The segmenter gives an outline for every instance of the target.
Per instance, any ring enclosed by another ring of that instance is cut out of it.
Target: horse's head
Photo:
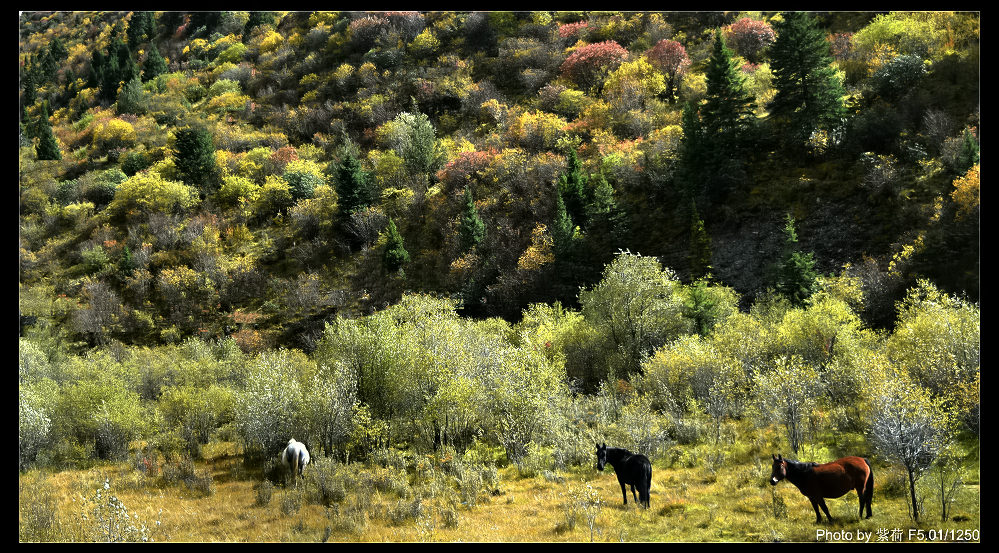
[[[770,479],[770,483],[775,486],[778,482],[787,476],[787,463],[782,457],[782,455],[773,456],[772,473]]]
[[[597,443],[597,466],[598,470],[603,471],[604,467],[607,462],[607,453],[606,444],[601,445]]]

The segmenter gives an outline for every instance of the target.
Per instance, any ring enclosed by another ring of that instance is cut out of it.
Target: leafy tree
[[[818,274],[814,268],[813,252],[804,253],[797,249],[798,240],[794,220],[788,213],[784,229],[785,239],[783,257],[778,268],[777,275],[776,290],[797,306],[801,306],[816,291]]]
[[[980,205],[980,164],[976,162],[963,176],[958,178],[953,181],[954,190],[951,193],[951,198],[957,205],[957,214],[959,218],[973,213]]]
[[[410,256],[404,245],[402,237],[398,231],[395,224],[390,217],[387,227],[387,237],[383,262],[386,269],[390,272],[401,271],[403,265],[410,261]]]
[[[316,188],[325,184],[320,167],[314,162],[303,160],[297,160],[288,163],[285,167],[285,171],[282,177],[288,183],[292,198],[296,201],[311,198],[314,196]]]
[[[51,400],[40,390],[41,386],[30,386],[19,383],[19,442],[18,453],[20,470],[26,470],[35,460],[39,452],[48,446],[51,440],[52,429],[51,410]]]
[[[669,103],[675,104],[679,87],[691,64],[691,60],[682,44],[674,40],[662,39],[652,48],[645,55],[653,65],[663,72],[666,78],[664,95]]]
[[[915,382],[937,397],[943,399],[953,408],[960,407],[971,429],[976,426],[974,405],[968,405],[961,392],[970,388],[979,376],[981,363],[980,324],[980,310],[978,306],[944,293],[928,281],[920,280],[897,305],[898,319],[895,330],[885,345],[885,352],[892,361],[905,368]]]
[[[285,350],[263,352],[248,366],[245,387],[237,397],[236,426],[238,434],[245,446],[245,455],[252,459],[263,459],[280,450],[290,437],[300,440],[309,438],[299,435],[305,427],[301,411],[303,404],[302,378],[307,364],[304,355]]]
[[[582,46],[574,50],[566,59],[560,67],[561,74],[586,90],[600,86],[605,76],[628,58],[628,51],[613,40],[595,43]]]
[[[122,151],[135,145],[137,138],[137,134],[133,126],[123,119],[116,118],[96,126],[93,136],[94,155],[108,155],[111,161],[115,161]]]
[[[476,209],[470,187],[466,185],[464,196],[465,200],[463,210],[461,216],[459,230],[459,238],[462,251],[466,252],[474,248],[480,244],[484,238],[486,231],[485,226]]]
[[[953,168],[956,174],[964,174],[974,166],[980,163],[980,146],[977,138],[970,130],[966,128],[963,133],[961,145],[957,155],[953,163]]]
[[[672,270],[665,268],[654,258],[623,252],[604,268],[602,280],[592,288],[580,290],[579,299],[584,317],[608,342],[603,348],[610,375],[616,378],[636,373],[644,356],[651,353],[668,341],[690,331],[689,322],[682,315],[683,302],[680,293],[680,284]]]
[[[869,83],[875,94],[891,102],[896,102],[918,83],[927,72],[922,58],[915,55],[902,55],[894,58],[882,66],[871,76]]]
[[[197,190],[180,182],[167,180],[153,171],[138,173],[118,184],[108,208],[111,213],[126,214],[133,210],[149,214],[157,213],[168,214],[185,211],[198,203]]]
[[[890,369],[880,382],[870,387],[871,393],[870,401],[871,411],[868,415],[868,436],[876,451],[893,461],[900,463],[905,469],[908,478],[910,497],[910,515],[915,522],[919,521],[920,505],[917,499],[916,485],[925,472],[934,462],[952,438],[951,418],[938,400],[934,400],[924,389],[912,383],[902,374],[893,373]]]
[[[188,127],[177,131],[176,135],[174,163],[182,180],[186,183],[197,188],[203,198],[217,191],[221,184],[221,177],[220,170],[216,162],[214,141],[210,131],[202,127],[192,128]]]
[[[271,24],[274,20],[274,15],[272,12],[264,11],[250,11],[248,19],[244,26],[243,32],[242,34],[244,42],[250,39],[251,31],[258,26],[265,24]]]
[[[116,111],[119,115],[128,113],[129,114],[141,115],[146,113],[148,102],[148,96],[138,78],[134,78],[130,81],[122,86],[121,91],[118,95],[116,103]]]
[[[725,28],[725,35],[728,43],[732,45],[739,54],[751,62],[758,63],[762,54],[775,40],[775,32],[767,22],[753,19],[748,17],[744,17]]]
[[[815,368],[797,356],[777,358],[771,369],[756,376],[753,387],[758,391],[760,416],[767,422],[776,422],[784,426],[791,450],[797,455],[803,443],[809,418],[821,393],[821,380]]]
[[[693,322],[694,329],[702,336],[707,336],[715,327],[717,323],[727,317],[734,311],[737,300],[734,292],[729,288],[722,286],[709,286],[707,279],[699,279],[684,289],[684,307],[683,314]]]
[[[38,160],[61,160],[61,155],[57,140],[53,134],[51,124],[49,120],[48,102],[47,101],[42,103],[42,105],[36,128],[36,135],[38,139],[35,149]]]
[[[776,23],[777,38],[770,50],[770,66],[773,73],[773,83],[776,93],[769,105],[770,118],[776,122],[782,136],[787,136],[791,146],[801,147],[816,129],[831,130],[840,124],[845,112],[842,99],[845,93],[831,65],[832,60],[824,32],[819,28],[815,19],[805,12],[785,13],[782,20]]]

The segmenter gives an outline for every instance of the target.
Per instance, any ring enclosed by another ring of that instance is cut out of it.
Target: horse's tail
[[[304,478],[304,474],[303,474],[305,466],[309,463],[310,459],[306,449],[303,447],[299,449],[297,463],[298,461],[298,469],[299,475]]]
[[[652,466],[650,461],[646,461],[643,467],[644,477],[644,498],[641,499],[647,508],[650,506],[650,494],[652,478]]]
[[[293,482],[297,484],[297,475],[299,471],[300,460],[300,456],[299,451],[295,450],[290,452],[289,459],[289,466]]]
[[[873,497],[874,487],[874,478],[873,469],[868,459],[864,457],[864,460],[868,467],[868,476],[865,483],[863,503],[867,506],[868,517],[870,517],[871,511],[871,505]]]

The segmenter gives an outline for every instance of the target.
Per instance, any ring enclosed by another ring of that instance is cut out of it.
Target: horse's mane
[[[798,461],[790,459],[784,459],[788,466],[793,468],[795,472],[806,472],[810,469],[818,465],[818,463],[812,462],[806,462]]]

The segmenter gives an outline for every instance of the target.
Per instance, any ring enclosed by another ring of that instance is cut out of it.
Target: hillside
[[[21,540],[586,540],[751,541],[816,539],[805,499],[788,483],[780,494],[766,483],[774,453],[824,463],[841,456],[864,456],[877,473],[874,518],[861,527],[966,530],[980,530],[980,14],[976,12],[21,12],[19,22],[19,527]],[[596,443],[645,453],[656,472],[650,511],[621,508],[613,477],[593,469]],[[291,437],[307,443],[314,459],[301,490],[285,487],[278,456]],[[112,536],[94,521],[124,508],[122,501],[159,530],[129,527]],[[854,513],[852,492],[834,510],[838,519]],[[537,532],[524,521],[542,512],[545,524]],[[225,502],[224,514],[199,520]]]
[[[146,344],[231,335],[254,321],[247,341],[310,348],[294,336],[322,329],[320,321],[338,312],[363,314],[396,302],[404,289],[457,297],[469,314],[519,319],[522,308],[537,301],[577,305],[577,287],[593,285],[615,251],[624,250],[655,256],[686,279],[694,277],[689,266],[691,206],[695,204],[710,238],[712,275],[744,296],[746,305],[772,285],[785,214],[796,217],[802,250],[813,251],[819,272],[840,274],[848,263],[871,290],[884,278],[891,258],[922,238],[882,306],[892,306],[921,275],[951,292],[978,298],[977,203],[966,217],[952,183],[969,168],[960,150],[967,131],[978,148],[978,20],[976,14],[819,14],[817,22],[833,48],[832,66],[843,86],[844,117],[796,148],[770,139],[778,127],[767,105],[776,95],[769,51],[775,14],[539,13],[72,13],[24,13],[21,23],[20,285],[22,317],[47,317],[61,297],[84,308],[111,296],[112,324],[89,325],[72,315],[76,307],[57,308],[60,324],[92,346],[114,341]],[[684,152],[682,107],[707,101],[706,72],[718,28],[734,46],[732,62],[754,108],[752,147],[729,146],[735,165],[720,171],[723,183],[697,182]],[[522,268],[535,240],[550,240],[555,230],[554,194],[571,170],[579,184],[567,213],[579,229],[572,252]],[[471,249],[459,239],[463,191],[468,185],[484,227],[484,241]],[[410,260],[391,271],[382,261],[387,220],[394,221]],[[598,177],[609,183],[614,223],[588,221],[594,198]],[[37,154],[43,108],[57,146],[56,157]],[[878,327],[895,320],[888,307],[864,317]],[[765,32],[756,44],[746,22],[757,22]],[[357,191],[345,191],[351,170],[360,179]],[[620,51],[584,52],[591,46],[612,44]]]

